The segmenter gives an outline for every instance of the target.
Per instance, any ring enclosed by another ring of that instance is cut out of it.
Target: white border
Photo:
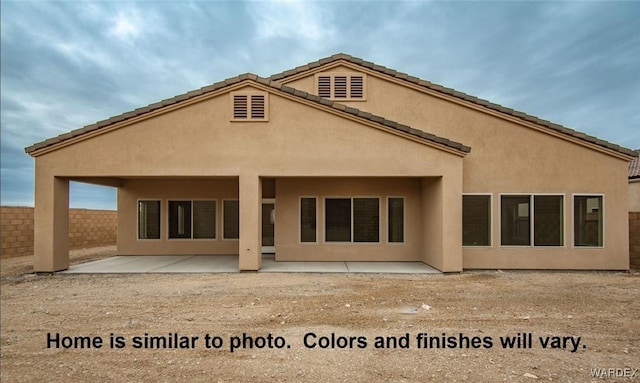
[[[606,221],[605,216],[606,212],[605,203],[605,193],[573,193],[571,200],[571,247],[575,249],[605,249],[605,242],[606,234],[605,227]],[[588,197],[602,197],[602,246],[575,246],[575,221],[574,212],[575,198],[573,198],[577,196]]]
[[[498,216],[498,226],[499,230],[498,235],[498,239],[499,247],[504,248],[530,248],[543,249],[566,248],[566,239],[567,237],[565,228],[566,226],[566,193],[499,193],[500,200],[498,206],[499,213]],[[562,244],[557,246],[535,246],[535,235],[534,231],[535,223],[535,196],[562,196],[563,200],[562,206],[563,210],[562,216],[563,220],[562,225]],[[502,245],[502,228],[501,224],[502,212],[501,200],[502,196],[514,196],[529,197],[529,202],[530,206],[529,210],[530,224],[530,241],[529,245]]]
[[[463,248],[494,248],[494,241],[494,212],[493,193],[462,193],[462,196],[469,195],[475,195],[488,196],[490,197],[489,202],[490,203],[489,210],[489,239],[490,245],[466,245],[462,244]],[[463,231],[465,229],[462,227]],[[464,216],[464,210],[463,213]]]
[[[163,208],[163,199],[159,198],[137,198],[135,207],[136,221],[136,241],[163,241],[163,229],[162,220],[163,212],[162,214]],[[156,201],[160,203],[159,212],[159,238],[139,238],[140,231],[139,224],[140,226],[139,215],[139,201]]]
[[[218,207],[217,203],[217,199],[201,198],[192,199],[178,198],[166,198],[166,204],[167,218],[166,225],[167,241],[216,241],[218,237],[217,232],[218,228],[217,215]],[[214,238],[193,238],[194,220],[194,201],[213,201],[216,206],[216,215],[214,218],[216,221],[216,229],[214,233]],[[191,202],[191,232],[189,238],[170,238],[169,205],[171,201],[187,201]]]
[[[382,210],[381,212],[382,206],[381,202],[383,198],[379,196],[370,196],[327,196],[323,197],[324,209],[323,218],[324,229],[323,244],[338,244],[369,245],[379,245],[384,243],[382,240],[382,232],[383,228],[381,224]],[[371,198],[378,199],[378,232],[378,241],[374,242],[358,242],[354,241],[354,199],[358,198],[360,199]],[[348,199],[351,201],[350,219],[351,241],[326,241],[326,221],[326,199]]]

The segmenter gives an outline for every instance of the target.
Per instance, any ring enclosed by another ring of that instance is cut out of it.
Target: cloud
[[[312,41],[319,41],[334,38],[337,32],[333,26],[331,14],[325,10],[322,6],[317,3],[293,0],[285,1],[259,2],[249,3],[250,13],[255,23],[255,30],[258,38],[262,39],[289,38],[294,38]]]
[[[116,37],[124,40],[131,37],[137,37],[140,33],[140,27],[141,21],[139,15],[135,12],[119,12],[115,18],[114,23],[111,29],[110,28],[110,33]]]

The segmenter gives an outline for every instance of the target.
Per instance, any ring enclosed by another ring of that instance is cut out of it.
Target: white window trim
[[[235,91],[230,93],[230,122],[269,122],[269,93],[265,91]],[[234,96],[239,95],[247,96],[248,109],[247,112],[248,115],[247,118],[235,118],[234,107]],[[251,99],[250,101],[252,95],[264,95],[264,118],[253,118],[252,116]]]
[[[381,201],[384,199],[379,196],[325,196],[323,199],[323,224],[325,228],[323,239],[323,243],[331,245],[336,244],[342,245],[346,244],[357,245],[379,245],[383,243],[382,238],[382,234],[381,232],[383,228],[381,224],[381,213],[382,205]],[[378,242],[358,242],[354,241],[354,198],[378,198],[378,230]],[[351,241],[326,241],[326,199],[351,199],[350,219],[351,227]]]
[[[222,208],[220,209],[221,213],[221,222],[220,226],[221,230],[221,240],[224,241],[239,241],[239,238],[225,238],[224,235],[224,214],[225,206],[224,202],[227,201],[238,201],[238,205],[240,203],[238,198],[225,198],[223,199],[222,200]],[[240,237],[240,226],[239,228],[239,233],[238,237]],[[240,214],[240,205],[239,208],[238,214]],[[238,220],[240,220],[240,217],[238,217]],[[239,224],[240,225],[240,221]]]
[[[386,237],[385,239],[387,244],[395,246],[400,245],[406,245],[407,241],[406,234],[407,236],[406,213],[407,209],[406,208],[406,204],[407,198],[404,196],[387,196],[385,202],[386,200],[386,206],[384,207],[386,211]],[[391,242],[389,238],[390,219],[389,210],[389,199],[403,199],[403,241],[399,242]]]
[[[606,221],[605,216],[606,212],[605,201],[605,193],[573,193],[571,199],[571,249],[605,249],[606,230]],[[575,196],[592,197],[601,197],[602,199],[602,246],[576,246],[575,243],[575,226],[574,228],[575,220],[574,212],[575,206]]]
[[[168,241],[218,241],[218,232],[217,216],[218,206],[217,199],[201,198],[192,199],[186,198],[166,198],[167,212],[166,228],[167,238]],[[214,238],[193,238],[194,222],[194,201],[213,201],[216,206],[216,230],[214,234]],[[169,203],[172,201],[187,201],[191,202],[191,238],[169,238],[170,233],[169,210]]]
[[[470,245],[463,245],[463,248],[468,248],[472,249],[479,248],[494,248],[494,208],[493,193],[463,193],[462,196],[469,195],[489,196],[489,204],[490,202],[489,211],[489,235],[490,245],[480,245],[476,246]]]
[[[319,243],[319,202],[319,198],[316,196],[300,196],[298,200],[299,204],[298,205],[298,241],[300,245],[315,245]],[[303,242],[301,237],[302,235],[302,224],[301,220],[302,204],[302,198],[311,198],[315,199],[316,203],[316,225],[315,236],[316,240],[312,242]]]
[[[498,206],[500,214],[498,214],[499,242],[499,246],[502,248],[521,248],[548,249],[567,248],[566,221],[566,193],[499,193],[500,201],[499,206]],[[563,196],[563,210],[562,215],[563,219],[562,228],[562,245],[558,246],[534,246],[535,239],[534,235],[535,219],[535,207],[534,196]],[[530,220],[530,245],[502,245],[502,228],[501,223],[502,211],[501,200],[502,196],[514,196],[529,197],[529,202],[530,206],[529,210]]]
[[[159,198],[138,198],[136,201],[136,205],[135,209],[136,213],[136,241],[163,241],[163,226],[162,222],[163,210],[163,199]],[[140,201],[158,201],[160,204],[159,219],[160,217],[159,231],[160,229],[159,238],[140,238],[140,233],[139,206]]]
[[[314,79],[315,92],[318,92],[317,96],[320,96],[318,86],[319,77],[330,76],[330,90],[331,96],[327,99],[337,101],[366,101],[367,97],[367,74],[362,72],[323,72],[315,74]],[[347,91],[348,97],[344,98],[338,98],[334,97],[335,91],[334,82],[334,78],[338,76],[346,76],[348,79]],[[362,98],[353,98],[350,96],[351,92],[351,76],[358,76],[362,77],[363,85],[362,94],[363,94]]]

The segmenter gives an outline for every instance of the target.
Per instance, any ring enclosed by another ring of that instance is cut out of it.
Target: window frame
[[[192,214],[191,212],[192,222],[191,226],[192,232],[192,236],[191,240],[198,241],[209,241],[218,240],[218,204],[217,199],[201,198],[196,199],[192,199]],[[214,238],[193,238],[195,226],[195,213],[194,215],[195,207],[195,201],[207,201],[214,202],[215,209],[214,222],[215,227],[214,234]]]
[[[214,241],[218,240],[218,218],[217,220],[218,212],[218,208],[217,199],[201,198],[192,199],[186,198],[167,198],[166,201],[167,220],[166,223],[166,239],[169,241]],[[214,201],[216,208],[216,213],[214,217],[216,226],[214,234],[214,238],[194,238],[194,201]],[[186,238],[171,238],[170,236],[169,205],[171,201],[186,201],[191,202],[191,209],[190,213],[191,223],[190,237]]]
[[[221,219],[222,217],[220,226],[221,230],[221,240],[224,241],[239,241],[240,235],[240,202],[239,198],[223,198],[222,200]],[[225,223],[225,213],[224,215],[226,209],[225,206],[225,201],[237,201],[238,203],[238,238],[226,238],[225,235],[225,229],[224,231]]]
[[[606,226],[605,211],[606,213],[605,194],[603,193],[572,193],[571,204],[571,249],[605,249],[606,230],[605,232]],[[575,241],[575,197],[601,197],[602,203],[602,246],[576,246]]]
[[[330,77],[330,97],[324,99],[336,101],[366,101],[367,97],[367,74],[363,72],[354,72],[326,72],[316,73],[314,76],[314,83],[316,94],[320,98],[319,83],[319,77]],[[343,98],[341,97],[335,97],[335,77],[341,77],[346,75],[347,79],[347,92],[348,96]],[[352,86],[351,88],[352,77],[362,77],[362,97],[352,97],[351,94]]]
[[[299,244],[303,245],[318,244],[319,242],[319,211],[320,205],[318,201],[321,200],[316,196],[300,196],[298,200],[299,204],[298,213],[298,225],[299,223],[298,238]],[[315,216],[316,220],[315,237],[315,241],[302,241],[302,199],[315,199]]]
[[[163,212],[162,214],[163,208],[163,200],[160,198],[138,198],[136,201],[136,241],[163,241],[163,229],[162,220]],[[140,238],[140,224],[139,203],[142,201],[151,201],[159,203],[159,209],[158,213],[159,217],[158,219],[159,223],[158,225],[159,237],[157,238]]]
[[[406,210],[407,212],[406,206],[406,202],[407,198],[404,196],[387,196],[386,199],[386,243],[392,245],[403,245],[407,243],[406,236]],[[399,242],[391,242],[389,237],[390,225],[390,214],[389,209],[390,205],[389,203],[390,199],[403,199],[402,213],[403,211],[402,236],[403,240]]]
[[[532,248],[539,249],[562,248],[567,248],[566,221],[567,216],[566,201],[566,193],[555,193],[551,192],[547,193],[524,193],[499,193],[500,201],[498,219],[499,237],[498,239],[500,248]],[[529,233],[530,244],[526,245],[502,245],[502,196],[510,196],[529,197],[529,226],[530,224]],[[561,225],[562,235],[562,245],[535,245],[535,196],[557,196],[562,197],[562,221]]]
[[[249,91],[238,91],[230,92],[230,122],[269,122],[269,92],[253,90]],[[264,96],[264,117],[260,118],[253,118],[253,110],[251,102],[251,97],[256,95],[260,95]],[[239,118],[235,117],[235,96],[247,96],[247,118]]]
[[[323,221],[324,227],[323,244],[334,244],[370,245],[378,245],[383,244],[382,235],[383,225],[381,224],[382,218],[382,198],[379,196],[325,196],[323,199]],[[354,241],[354,198],[363,199],[374,198],[378,200],[378,241],[374,242],[358,242]],[[326,241],[327,232],[326,227],[327,222],[326,213],[326,199],[347,199],[351,201],[350,216],[350,241]]]
[[[494,208],[493,193],[462,193],[463,197],[467,195],[474,196],[489,196],[489,245],[465,245],[463,240],[463,248],[494,248]],[[501,229],[501,221],[499,226]],[[462,213],[464,214],[464,210]],[[464,225],[462,228],[464,229]]]

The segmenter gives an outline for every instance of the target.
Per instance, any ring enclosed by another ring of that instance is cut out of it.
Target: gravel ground
[[[1,319],[1,380],[8,382],[115,381],[200,382],[341,382],[498,381],[517,382],[550,381],[567,382],[640,381],[640,371],[633,373],[640,365],[640,273],[576,272],[468,272],[452,275],[288,274],[250,273],[226,274],[54,275],[30,273],[32,257],[2,260]],[[116,249],[109,247],[71,252],[74,263],[111,255]],[[532,345],[519,348],[502,348],[501,337],[531,334]],[[592,377],[593,369],[611,369],[604,373],[623,377]]]

